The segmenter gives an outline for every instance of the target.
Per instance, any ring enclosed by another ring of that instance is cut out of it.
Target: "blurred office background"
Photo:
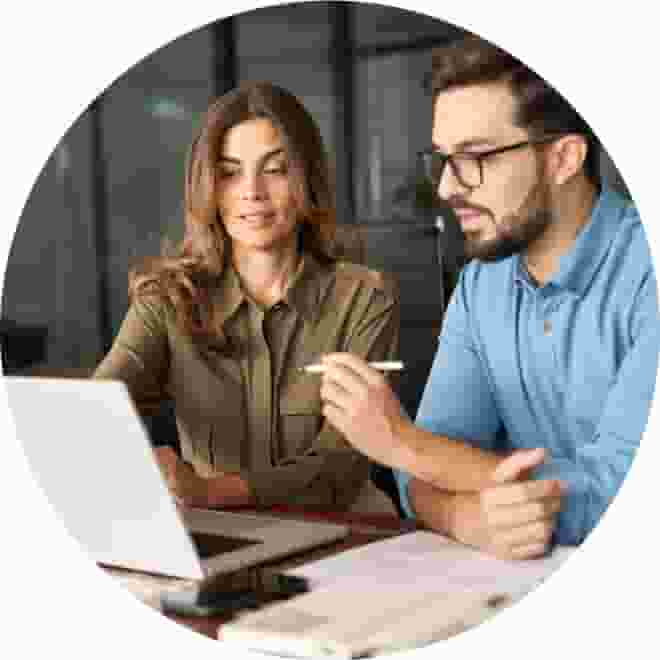
[[[164,236],[176,240],[182,233],[182,184],[185,156],[196,122],[213,98],[246,79],[270,79],[295,93],[317,119],[336,167],[339,221],[346,226],[358,226],[366,242],[366,262],[396,274],[402,293],[401,355],[407,366],[399,386],[406,409],[414,415],[433,356],[447,297],[462,261],[460,233],[452,218],[434,203],[416,162],[416,153],[429,145],[432,107],[428,87],[431,49],[461,35],[456,27],[423,15],[380,5],[338,2],[313,2],[264,8],[212,23],[169,44],[141,61],[119,78],[74,121],[43,168],[24,209],[9,258],[2,303],[2,343],[5,371],[74,374],[91,370],[109,347],[127,309],[127,272],[138,258],[159,253]],[[610,176],[621,182],[606,156],[602,161]]]

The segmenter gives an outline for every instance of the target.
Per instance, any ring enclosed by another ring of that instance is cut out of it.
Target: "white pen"
[[[402,361],[384,361],[382,362],[370,362],[366,364],[372,368],[381,371],[400,371],[405,367]],[[326,365],[322,364],[313,364],[302,367],[298,369],[307,373],[324,373],[326,370]]]

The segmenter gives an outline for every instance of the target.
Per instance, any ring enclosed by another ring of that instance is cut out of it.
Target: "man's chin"
[[[523,247],[518,242],[504,239],[488,240],[471,240],[466,237],[465,248],[465,256],[469,259],[474,259],[485,262],[497,262],[508,258],[519,252]]]

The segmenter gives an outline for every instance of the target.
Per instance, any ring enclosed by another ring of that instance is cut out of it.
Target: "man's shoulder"
[[[617,209],[610,221],[618,223],[611,246],[610,260],[627,271],[639,271],[643,273],[652,268],[652,260],[647,236],[638,210],[633,201],[621,198]]]

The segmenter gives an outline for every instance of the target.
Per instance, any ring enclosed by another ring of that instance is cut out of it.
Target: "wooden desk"
[[[308,512],[284,507],[273,507],[268,513],[286,517],[294,517],[309,520],[318,520],[346,524],[351,532],[346,538],[328,545],[306,551],[247,570],[250,574],[258,576],[262,572],[283,571],[305,563],[326,557],[380,539],[414,530],[416,524],[412,521],[404,521],[387,514],[352,514]],[[159,576],[147,575],[131,571],[113,568],[103,568],[145,603],[159,609],[160,595],[166,589],[179,589],[187,585],[189,581]],[[219,625],[229,620],[230,615],[211,617],[182,617],[169,615],[164,616],[201,634],[216,639]]]

